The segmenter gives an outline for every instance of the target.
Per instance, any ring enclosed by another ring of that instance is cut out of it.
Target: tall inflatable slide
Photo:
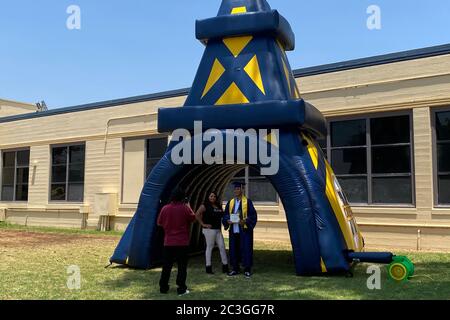
[[[196,21],[196,38],[205,45],[205,51],[192,87],[183,107],[159,109],[158,118],[158,132],[171,134],[176,130],[183,129],[192,136],[171,141],[166,153],[149,175],[142,191],[137,210],[111,258],[111,262],[142,269],[157,265],[160,261],[163,236],[156,223],[160,208],[167,203],[172,191],[179,186],[185,189],[189,195],[191,206],[195,211],[212,189],[222,195],[233,176],[248,165],[261,170],[268,164],[258,160],[252,162],[252,147],[278,153],[279,167],[277,173],[266,176],[278,193],[286,214],[297,275],[340,274],[349,274],[355,262],[389,263],[389,273],[395,280],[403,280],[412,275],[413,267],[405,257],[397,257],[390,253],[376,253],[364,252],[364,241],[347,200],[331,167],[315,140],[326,135],[326,120],[316,108],[302,99],[285,52],[295,49],[295,36],[287,20],[277,10],[272,10],[266,0],[223,0],[217,17]],[[196,135],[211,132],[223,136],[223,140],[243,138],[246,142],[244,153],[225,147],[215,154],[215,158],[224,160],[210,165],[199,157],[213,141],[194,143]],[[197,224],[192,231],[191,248],[194,253],[204,249],[200,228]],[[175,150],[195,150],[189,154],[182,154],[188,163],[175,164],[170,154]],[[247,129],[267,129],[268,134],[258,134],[253,140],[246,135]],[[201,121],[201,132],[195,129]],[[278,129],[278,134],[271,133]]]

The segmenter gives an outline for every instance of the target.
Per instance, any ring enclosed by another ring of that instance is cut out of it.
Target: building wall
[[[116,195],[112,225],[115,229],[123,230],[133,215],[137,205],[137,196],[143,184],[141,177],[144,159],[138,160],[145,155],[145,138],[157,134],[157,108],[182,106],[185,96],[98,109],[11,122],[0,123],[0,150],[22,147],[31,147],[29,203],[10,203],[0,202],[0,219],[4,215],[7,221],[33,225],[47,225],[96,228],[99,223],[99,214],[96,210],[97,193],[111,193]],[[330,119],[351,115],[410,110],[413,118],[413,123],[416,199],[416,206],[370,206],[352,207],[365,236],[368,247],[396,247],[410,249],[450,250],[450,208],[433,208],[433,165],[431,116],[433,108],[450,104],[450,55],[433,57],[305,77],[297,79],[303,98],[313,104]],[[83,203],[69,203],[59,204],[49,201],[50,145],[72,142],[86,142],[85,194]],[[266,239],[289,240],[284,212],[281,204],[272,206],[258,206],[259,220],[256,237]]]
[[[3,117],[13,116],[16,115],[29,113],[36,112],[36,106],[31,104],[24,103],[7,100],[0,99],[0,118]]]

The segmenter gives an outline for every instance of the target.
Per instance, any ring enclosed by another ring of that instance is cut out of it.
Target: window
[[[252,167],[247,168],[242,170],[234,176],[230,184],[226,189],[223,200],[231,199],[234,195],[233,190],[231,183],[235,181],[244,181],[247,183],[246,187],[248,191],[248,196],[253,202],[266,203],[278,203],[278,195],[275,189],[270,182],[266,177],[260,175],[260,171]]]
[[[378,117],[330,122],[330,138],[331,144],[329,152],[331,156],[331,164],[350,202],[354,204],[413,204],[413,192],[411,120],[409,115],[399,115],[401,116]]]
[[[168,145],[168,137],[163,137],[161,138],[152,138],[147,140],[146,145],[146,178],[150,174],[155,165],[159,162],[166,152]]]
[[[249,166],[248,180],[249,184],[248,192],[249,190],[249,198],[256,202],[263,202],[276,203],[278,200],[278,196],[276,191],[270,182],[266,177],[260,175],[260,170]]]
[[[27,201],[28,199],[29,166],[30,152],[29,150],[20,150],[16,151],[6,151],[2,152],[1,198],[1,201]]]
[[[52,147],[51,153],[52,159],[50,200],[55,201],[61,201],[82,202],[84,193],[85,154],[85,147],[84,143],[79,145],[57,146]]]
[[[445,112],[437,112],[435,115],[435,126],[437,169],[437,203],[441,205],[450,205],[450,110]]]

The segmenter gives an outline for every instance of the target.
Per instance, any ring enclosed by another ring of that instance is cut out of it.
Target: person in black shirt
[[[196,213],[197,219],[203,228],[203,232],[206,242],[206,250],[205,254],[206,260],[206,273],[213,274],[212,267],[212,251],[216,243],[219,249],[222,262],[222,272],[227,273],[229,272],[227,256],[221,228],[223,227],[221,223],[224,213],[222,207],[215,192],[211,192],[204,204],[200,206]]]

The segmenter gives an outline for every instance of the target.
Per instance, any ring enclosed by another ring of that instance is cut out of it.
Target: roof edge
[[[369,67],[374,66],[419,59],[443,55],[450,54],[450,44],[445,44],[436,46],[399,52],[369,57],[322,65],[304,68],[293,70],[294,76],[297,77],[303,77],[323,74]]]
[[[399,62],[449,54],[450,54],[450,44],[446,44],[436,46],[399,52],[352,60],[298,69],[293,71],[295,78],[336,72],[356,69]],[[188,95],[191,88],[173,90],[157,93],[112,100],[103,101],[99,102],[69,107],[53,109],[43,112],[30,113],[0,118],[0,123],[10,122],[63,114],[117,106],[129,104],[170,98]]]

